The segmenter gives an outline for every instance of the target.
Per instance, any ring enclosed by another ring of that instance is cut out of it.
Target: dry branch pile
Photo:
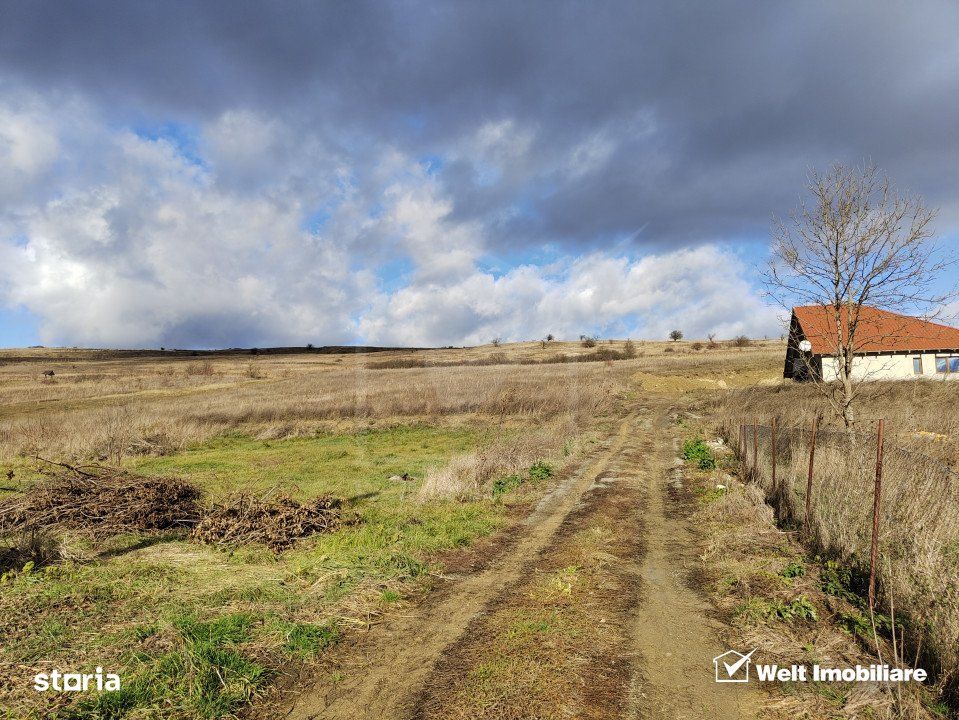
[[[50,463],[57,469],[44,471],[48,477],[23,493],[0,503],[0,532],[5,533],[32,528],[56,527],[71,530],[80,530],[100,536],[132,531],[162,530],[193,526],[200,517],[200,490],[188,482],[174,478],[142,477],[117,469],[98,466],[77,467]]]
[[[344,522],[339,500],[328,496],[322,496],[301,504],[285,495],[272,499],[259,498],[248,494],[239,494],[213,507],[205,513],[194,529],[192,536],[195,541],[211,544],[233,544],[255,542],[263,543],[276,552],[286,550],[297,540],[313,534],[331,531]]]

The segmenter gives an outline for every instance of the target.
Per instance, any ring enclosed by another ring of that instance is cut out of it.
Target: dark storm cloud
[[[444,3],[4,2],[0,22],[0,73],[14,82],[37,88],[79,91],[125,122],[142,115],[197,123],[238,108],[287,119],[356,148],[390,142],[408,152],[449,157],[439,176],[453,202],[453,218],[479,220],[493,245],[555,241],[581,246],[631,236],[639,242],[675,243],[762,236],[772,214],[793,206],[808,167],[835,161],[875,160],[901,183],[944,206],[943,223],[957,222],[959,103],[959,6],[953,3],[686,3],[448,2]],[[507,133],[530,135],[521,152],[492,157],[493,174],[472,154],[467,141],[485,124],[511,120]]]

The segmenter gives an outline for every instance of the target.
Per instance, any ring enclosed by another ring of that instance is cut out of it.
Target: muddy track
[[[634,413],[623,421],[616,435],[598,455],[588,459],[578,471],[567,474],[556,488],[543,498],[531,514],[520,523],[509,552],[500,554],[492,563],[480,571],[452,581],[436,590],[407,616],[395,618],[372,629],[339,670],[342,680],[334,684],[325,679],[301,694],[291,706],[273,716],[302,720],[333,718],[369,719],[411,717],[423,686],[438,659],[459,640],[473,620],[505,589],[516,583],[528,570],[531,563],[550,542],[564,521],[577,506],[583,495],[618,455],[636,428],[637,419]]]
[[[445,580],[418,605],[367,632],[337,665],[336,683],[327,675],[268,716],[298,719],[373,719],[608,717],[678,720],[721,717],[742,720],[755,717],[756,698],[747,688],[714,683],[711,659],[725,650],[718,639],[721,626],[710,618],[710,608],[690,579],[699,562],[695,537],[680,501],[683,473],[677,462],[677,433],[667,398],[655,398],[626,418],[607,446],[569,473],[505,539],[489,561],[463,575]],[[539,664],[550,690],[532,705],[525,694],[506,694],[474,710],[468,686],[478,664],[496,654],[493,640],[511,614],[528,610],[539,577],[576,562],[589,567],[595,585],[575,609],[588,628],[603,626],[573,653],[555,653]],[[583,556],[583,532],[611,527],[610,540],[588,557]]]

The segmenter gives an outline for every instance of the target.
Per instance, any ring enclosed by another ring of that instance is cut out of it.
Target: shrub
[[[669,339],[675,342],[683,338],[683,331],[676,329],[669,332]]]
[[[691,349],[697,351],[702,350],[703,346],[704,345],[700,342],[695,342],[690,345]]]
[[[636,346],[632,340],[628,339],[625,343],[623,349],[623,353],[627,359],[635,358],[637,354]]]
[[[582,336],[582,346],[586,348],[592,348],[596,346],[597,342],[597,338],[593,336]]]
[[[734,338],[731,343],[734,347],[741,348],[750,346],[752,343],[749,337],[744,335],[739,335]]]

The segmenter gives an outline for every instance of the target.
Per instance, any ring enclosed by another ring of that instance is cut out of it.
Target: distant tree
[[[825,383],[806,353],[799,353],[807,362],[810,375],[837,416],[849,429],[855,424],[855,404],[859,390],[859,379],[853,372],[855,357],[861,353],[864,343],[882,339],[868,336],[859,326],[862,308],[867,306],[929,316],[956,295],[954,290],[942,294],[935,289],[942,272],[954,262],[934,239],[931,225],[935,215],[919,196],[900,193],[874,165],[854,169],[837,163],[824,174],[811,172],[807,187],[813,202],[802,202],[786,221],[779,221],[774,229],[772,256],[764,279],[770,295],[786,308],[796,304],[823,306],[831,316],[829,344],[836,348],[835,363],[837,381]]]
[[[496,337],[491,340],[491,344],[495,347],[499,347],[502,343],[502,339],[500,337]]]
[[[545,339],[546,339],[546,342],[553,342],[554,340],[555,339],[553,334],[548,334]]]
[[[683,331],[676,329],[669,332],[669,339],[675,342],[681,340],[683,337]]]
[[[307,344],[307,349],[312,350],[314,349],[314,344],[310,343]]]
[[[582,341],[581,343],[583,347],[588,348],[592,348],[596,346],[598,338],[596,336],[580,335]]]

